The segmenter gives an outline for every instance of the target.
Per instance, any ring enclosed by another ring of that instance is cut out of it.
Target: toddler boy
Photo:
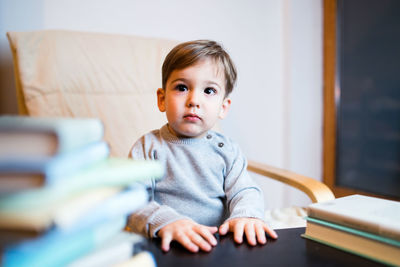
[[[235,66],[226,51],[216,42],[207,40],[198,40],[180,44],[170,51],[162,65],[162,88],[157,90],[158,107],[161,112],[166,112],[168,123],[158,130],[153,131],[141,137],[133,146],[130,156],[135,159],[151,159],[160,161],[166,167],[166,176],[163,180],[149,184],[152,190],[152,201],[146,206],[130,216],[128,224],[131,229],[151,237],[161,237],[162,250],[168,251],[172,240],[176,240],[190,251],[195,252],[199,250],[210,251],[217,243],[214,233],[224,235],[229,231],[233,232],[235,242],[241,243],[245,234],[249,245],[266,244],[266,233],[273,238],[277,238],[276,233],[263,222],[264,210],[262,192],[247,173],[247,161],[236,143],[223,135],[211,130],[219,119],[223,119],[227,114],[231,104],[230,94],[234,86],[237,76]]]

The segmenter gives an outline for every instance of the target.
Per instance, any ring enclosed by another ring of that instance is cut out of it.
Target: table
[[[239,245],[234,243],[232,234],[221,237],[217,235],[218,245],[210,252],[201,252],[194,254],[187,251],[178,243],[171,244],[171,249],[167,254],[161,251],[161,243],[159,239],[149,241],[145,246],[146,249],[152,252],[159,267],[168,266],[176,267],[183,266],[195,267],[200,266],[295,266],[382,266],[381,264],[366,259],[301,237],[300,235],[305,232],[305,228],[290,228],[276,231],[279,236],[279,240],[268,240],[267,244],[263,246],[260,245],[253,247],[246,244]]]

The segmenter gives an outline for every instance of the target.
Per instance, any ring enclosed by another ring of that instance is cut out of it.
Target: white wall
[[[178,0],[38,0],[27,1],[21,0],[0,0],[0,113],[17,113],[11,59],[5,32],[47,29],[65,29],[130,34],[169,38],[183,41],[204,38],[214,39],[221,42],[230,53],[237,66],[239,75],[237,87],[232,95],[233,103],[230,115],[222,123],[223,131],[239,142],[248,157],[272,165],[289,169],[321,180],[322,108],[322,0],[305,0],[301,1],[289,0],[206,0],[200,1]],[[265,191],[267,205],[271,207],[287,206],[294,203],[302,205],[310,203],[304,194],[275,182],[256,177]]]

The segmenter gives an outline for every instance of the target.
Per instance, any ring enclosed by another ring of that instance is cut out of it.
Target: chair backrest
[[[161,66],[165,56],[178,43],[174,41],[123,35],[80,32],[57,30],[21,32],[11,32],[7,33],[13,55],[19,109],[20,113],[32,116],[67,117],[99,117],[105,125],[105,140],[111,145],[111,155],[126,157],[132,144],[142,135],[150,130],[159,128],[166,122],[165,115],[159,112],[156,105],[156,89],[161,87]]]

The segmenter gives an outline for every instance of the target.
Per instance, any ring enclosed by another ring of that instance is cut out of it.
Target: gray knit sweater
[[[128,222],[129,226],[136,232],[152,237],[156,237],[157,231],[166,225],[180,219],[189,218],[201,224],[211,226],[218,226],[226,220],[239,217],[250,217],[263,219],[264,202],[262,192],[249,175],[247,171],[247,162],[237,144],[228,138],[214,131],[209,131],[204,138],[178,138],[169,132],[166,124],[159,130],[155,130],[141,137],[134,145],[129,156],[135,159],[157,159],[165,166],[166,174],[162,180],[156,182],[152,181],[147,184],[152,190],[152,199],[148,205],[131,215]]]

